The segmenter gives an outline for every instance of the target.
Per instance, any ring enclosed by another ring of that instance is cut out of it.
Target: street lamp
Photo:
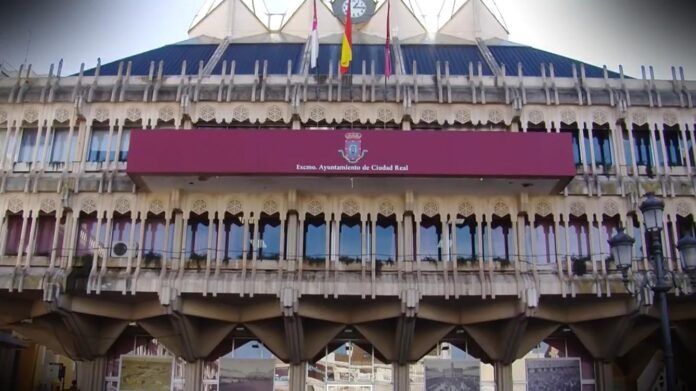
[[[660,307],[660,315],[667,385],[667,390],[672,391],[676,389],[676,378],[674,368],[674,359],[672,347],[667,304],[667,292],[672,288],[666,281],[663,263],[662,246],[661,238],[663,223],[664,202],[649,192],[640,206],[644,219],[646,229],[650,237],[650,256],[657,281],[651,288],[657,297]],[[618,233],[608,241],[611,249],[611,253],[618,269],[622,272],[624,283],[628,287],[628,272],[631,268],[634,239],[619,229]],[[678,247],[686,270],[696,270],[696,239],[690,236],[679,240]],[[648,284],[648,277],[644,276],[645,285],[641,286],[641,292]]]

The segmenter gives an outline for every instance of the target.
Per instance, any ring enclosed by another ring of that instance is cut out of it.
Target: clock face
[[[348,2],[350,1],[351,15],[352,22],[357,24],[366,22],[371,18],[374,13],[376,5],[373,0],[335,0],[332,5],[334,15],[343,22],[345,22],[345,17],[348,7]]]

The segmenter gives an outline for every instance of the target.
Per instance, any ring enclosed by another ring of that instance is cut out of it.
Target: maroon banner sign
[[[132,132],[127,170],[130,175],[218,175],[226,176],[247,175],[340,176],[484,177],[523,178],[572,178],[575,174],[571,138],[569,134],[525,133],[514,133],[503,131],[392,131],[280,130],[231,130],[198,129],[194,130],[140,130]]]

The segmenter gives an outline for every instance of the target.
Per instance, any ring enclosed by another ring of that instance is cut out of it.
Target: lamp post
[[[660,308],[660,315],[667,386],[668,391],[676,391],[676,378],[674,368],[674,359],[669,322],[667,302],[667,292],[672,288],[665,279],[664,262],[662,252],[661,234],[663,225],[664,202],[649,192],[640,207],[644,218],[645,226],[650,238],[650,256],[656,275],[656,282],[652,289],[657,297]],[[612,256],[618,268],[623,274],[624,282],[628,282],[628,272],[632,265],[632,260],[634,239],[619,229],[618,233],[608,241],[611,249]],[[685,237],[680,240],[678,244],[682,260],[696,269],[696,240],[692,237]]]

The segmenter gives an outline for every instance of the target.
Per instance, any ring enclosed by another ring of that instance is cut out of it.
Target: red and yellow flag
[[[340,74],[347,74],[352,60],[352,29],[351,6],[351,1],[347,1],[347,6],[345,24],[345,30],[342,41],[342,46],[340,64]]]

